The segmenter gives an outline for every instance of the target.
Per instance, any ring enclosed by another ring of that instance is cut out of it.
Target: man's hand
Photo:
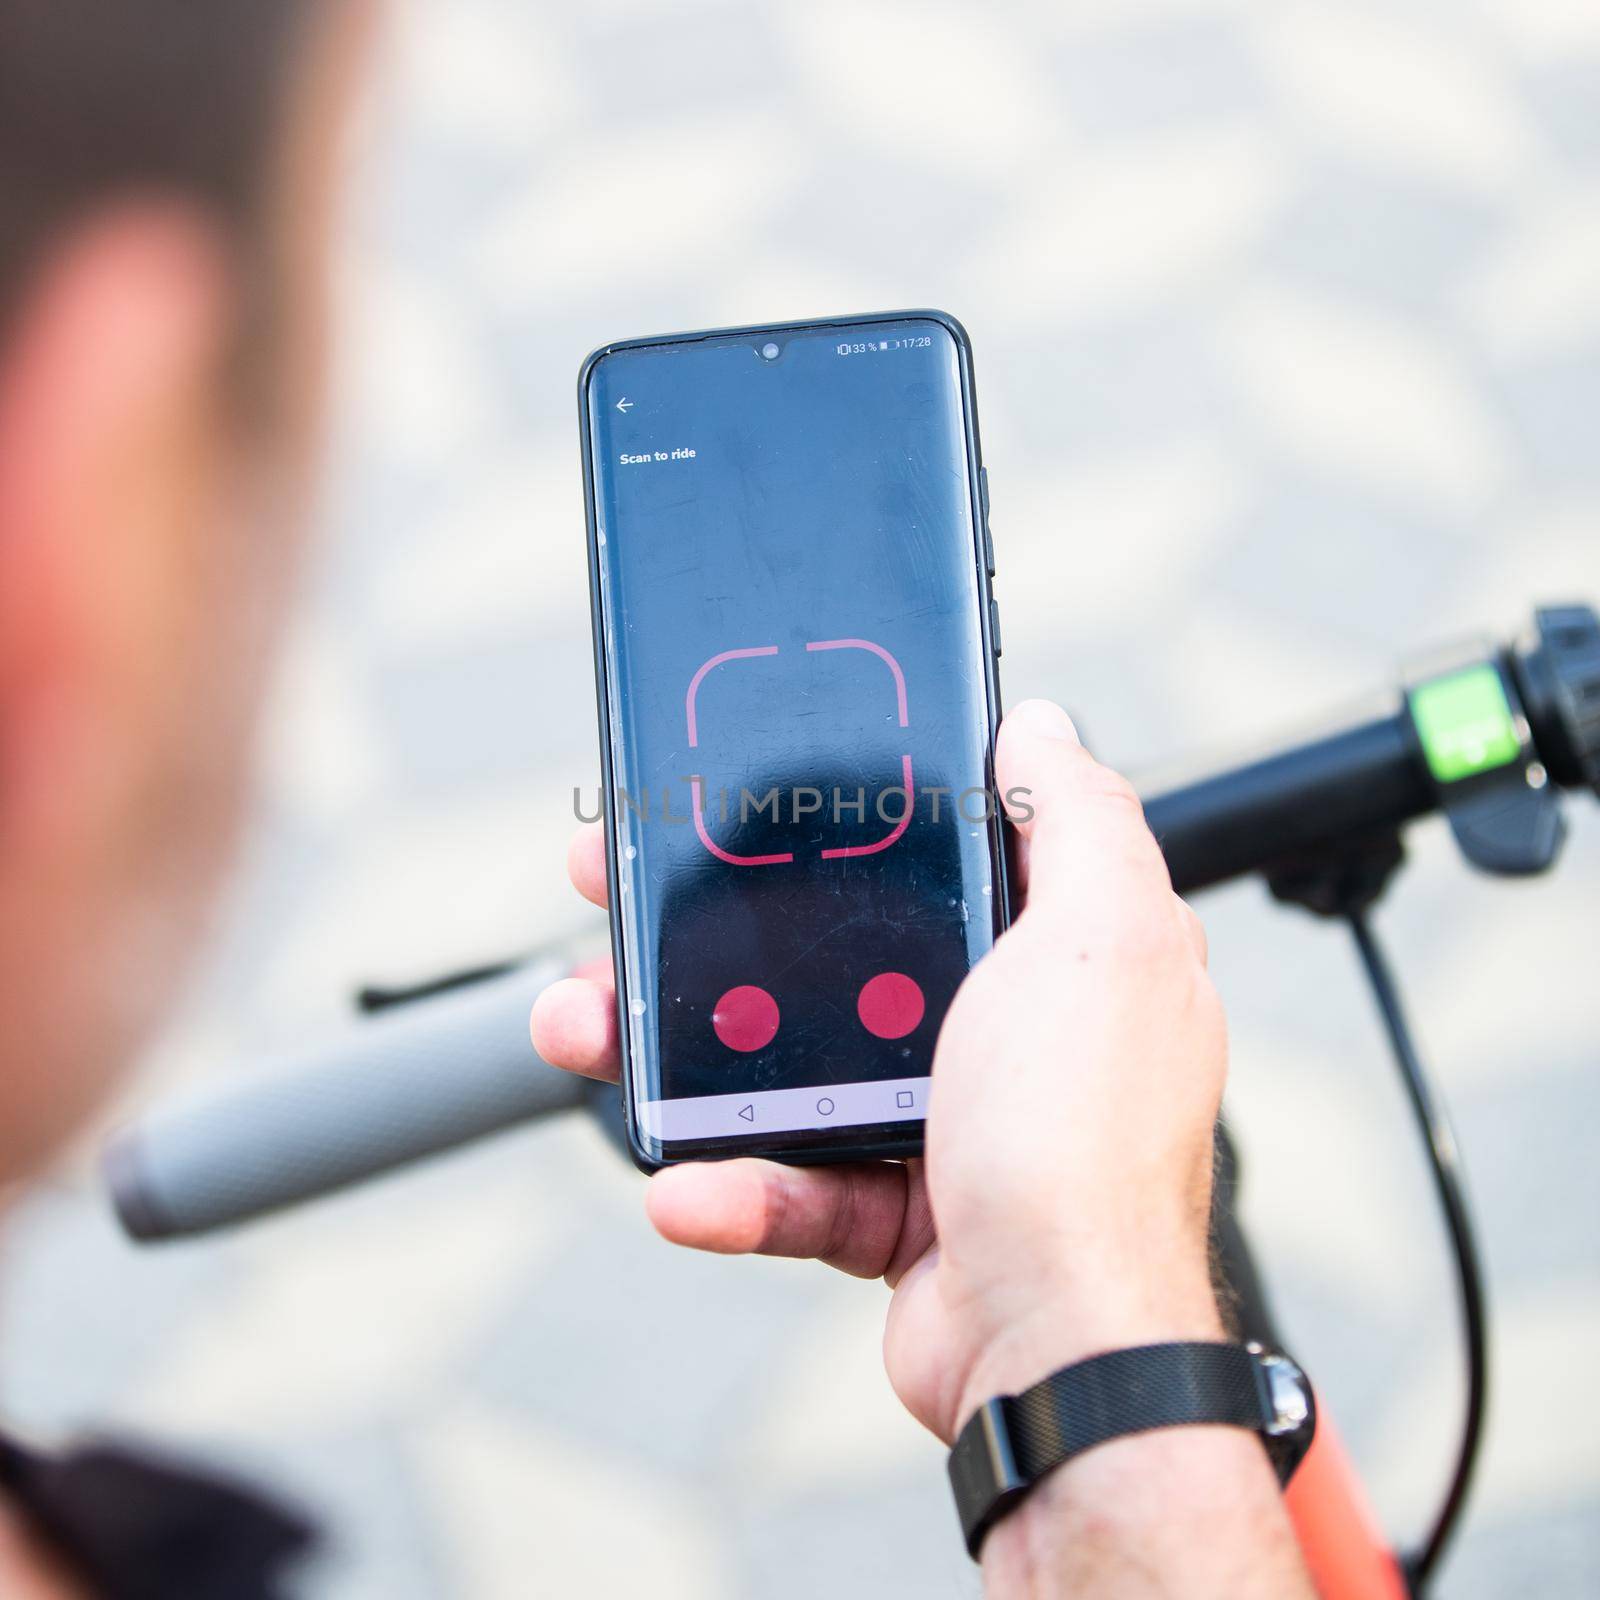
[[[1214,1131],[1226,1070],[1225,1028],[1198,919],[1176,895],[1132,788],[1086,754],[1060,708],[1032,700],[1008,715],[998,737],[997,788],[1007,796],[1028,792],[1016,815],[1025,910],[961,987],[939,1034],[923,1162],[803,1169],[748,1159],[668,1168],[651,1179],[647,1203],[652,1223],[669,1240],[710,1251],[815,1257],[859,1276],[883,1276],[893,1291],[884,1346],[889,1377],[908,1410],[947,1442],[977,1405],[1097,1351],[1166,1339],[1222,1337],[1207,1259]],[[1207,1429],[1106,1445],[1053,1476],[1029,1503],[1045,1509],[1075,1482],[1107,1484],[1120,1509],[1139,1500],[1117,1476],[1131,1469],[1141,1483],[1227,1468],[1228,1500],[1276,1533],[1280,1557],[1287,1534],[1264,1452],[1247,1435]],[[595,971],[548,989],[533,1010],[533,1041],[547,1061],[595,1076],[617,1073],[615,1010],[609,974]],[[1031,1512],[1004,1522],[988,1546],[1024,1569],[1019,1585],[1063,1570],[1052,1542],[1022,1544]],[[602,844],[597,827],[575,840],[569,865],[581,893],[604,903]],[[1056,1530],[1073,1520],[1057,1505]]]

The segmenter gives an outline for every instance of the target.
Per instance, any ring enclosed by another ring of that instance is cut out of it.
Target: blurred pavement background
[[[606,338],[739,321],[937,304],[974,335],[1005,625],[1005,692],[1062,698],[1103,756],[1133,771],[1267,735],[1389,680],[1405,653],[1463,632],[1511,630],[1539,599],[1600,598],[1600,10],[1589,0],[1291,4],[1118,0],[1032,5],[414,1],[398,10],[368,122],[340,278],[346,314],[326,535],[272,715],[262,803],[210,961],[150,1064],[141,1100],[337,1028],[353,984],[424,975],[598,927],[563,882],[572,788],[597,777],[573,382],[583,353]],[[84,1163],[18,1214],[0,1255],[0,1411],[45,1433],[108,1424],[183,1443],[325,1508],[335,1538],[302,1587],[308,1600],[642,1593],[692,1598],[971,1595],[935,1446],[899,1415],[878,1368],[882,1290],[800,1265],[676,1256],[647,1232],[636,1177],[581,1123],[516,1135],[427,1171],[219,1240],[141,1253],[119,1241]],[[1414,862],[1382,918],[1456,1116],[1478,1204],[1497,1316],[1494,1405],[1481,1481],[1443,1596],[1600,1594],[1600,1408],[1586,1379],[1600,1334],[1600,1010],[1595,983],[1600,812],[1575,802],[1570,850],[1550,881],[1507,887],[1467,876],[1437,825],[1414,835]],[[1202,902],[1236,1037],[1232,1102],[1253,1218],[1297,1353],[1320,1380],[1393,1528],[1410,1534],[1433,1505],[1453,1443],[1460,1380],[1450,1279],[1424,1173],[1345,939],[1241,886]]]

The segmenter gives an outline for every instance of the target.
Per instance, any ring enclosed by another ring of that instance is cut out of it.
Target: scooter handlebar
[[[540,1061],[528,1039],[528,1016],[534,997],[566,970],[558,961],[540,961],[494,979],[398,1009],[357,1025],[329,1047],[261,1065],[248,1076],[169,1103],[116,1134],[103,1155],[103,1171],[116,1212],[129,1235],[147,1241],[204,1233],[343,1188],[512,1126],[576,1106],[584,1099],[585,1082]]]

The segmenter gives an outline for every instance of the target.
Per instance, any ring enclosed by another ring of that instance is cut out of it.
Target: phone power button
[[[993,543],[990,528],[990,495],[988,471],[986,467],[979,467],[980,509],[986,569],[990,577],[994,576],[996,568]]]
[[[991,598],[990,603],[990,626],[993,655],[998,659],[1002,653],[1002,646],[999,609],[997,601]]]

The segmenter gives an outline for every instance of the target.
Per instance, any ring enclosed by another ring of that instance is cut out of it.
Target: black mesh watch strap
[[[968,1549],[976,1559],[986,1534],[1047,1472],[1097,1445],[1130,1434],[1183,1425],[1232,1425],[1261,1433],[1282,1482],[1286,1482],[1308,1447],[1314,1430],[1314,1405],[1309,1384],[1294,1362],[1254,1346],[1209,1342],[1176,1342],[1113,1351],[1067,1367],[1019,1395],[998,1397],[984,1404],[964,1426],[949,1457],[949,1472]]]

